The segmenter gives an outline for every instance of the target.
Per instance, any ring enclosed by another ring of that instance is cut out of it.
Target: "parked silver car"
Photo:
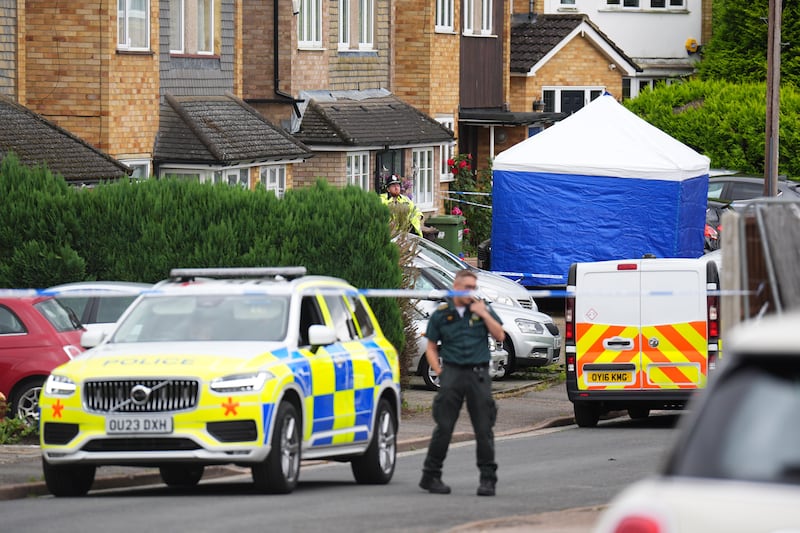
[[[543,366],[557,362],[560,355],[561,337],[558,328],[551,317],[543,313],[514,306],[505,305],[496,301],[491,306],[502,321],[506,337],[502,345],[507,354],[508,362],[504,375],[507,375],[522,367],[531,366]],[[454,279],[452,274],[417,258],[414,263],[418,273],[414,288],[420,290],[446,290],[451,288]],[[419,306],[422,311],[429,314],[433,312],[438,302],[421,299]],[[479,277],[477,293],[484,298],[482,281]]]
[[[89,330],[106,328],[115,323],[137,297],[144,291],[152,288],[152,285],[143,283],[114,281],[95,281],[91,282],[74,282],[51,287],[46,291],[54,293],[57,300],[64,306],[73,310],[83,325]]]
[[[485,299],[493,303],[497,303],[529,310],[538,311],[538,306],[527,289],[522,285],[500,275],[470,265],[448,250],[429,240],[412,235],[408,235],[416,245],[417,257],[454,275],[458,270],[467,269],[474,271],[478,278],[478,284]]]

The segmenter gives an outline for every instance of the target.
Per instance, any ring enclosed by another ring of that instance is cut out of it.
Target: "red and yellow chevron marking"
[[[576,324],[576,355],[578,387],[583,390],[667,389],[691,389],[705,387],[707,379],[707,344],[706,325],[703,320],[689,323],[646,326],[641,329],[641,335],[638,327],[581,323]],[[630,383],[588,384],[588,372],[583,369],[586,364],[610,364],[614,363],[632,363],[635,367],[635,377]],[[623,350],[605,349],[604,340],[616,338],[632,340],[632,348]],[[651,339],[656,346],[650,347]]]

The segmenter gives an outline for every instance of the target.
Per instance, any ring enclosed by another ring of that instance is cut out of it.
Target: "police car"
[[[206,465],[231,463],[250,467],[257,490],[270,493],[290,493],[298,482],[301,459],[333,458],[350,461],[357,483],[388,484],[394,473],[400,402],[399,368],[396,350],[385,338],[365,298],[342,279],[306,275],[303,267],[246,269],[173,269],[171,279],[140,295],[105,338],[102,331],[84,333],[82,344],[93,349],[52,371],[42,391],[40,433],[44,475],[48,489],[56,496],[80,496],[91,488],[97,467],[104,465],[156,466],[167,485],[188,486],[198,483]]]

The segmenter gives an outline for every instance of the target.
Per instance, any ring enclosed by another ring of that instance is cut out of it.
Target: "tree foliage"
[[[687,82],[659,87],[652,91],[646,91],[636,98],[625,102],[626,107],[650,123],[711,159],[711,167],[732,169],[763,176],[765,155],[766,88],[765,83],[733,83],[715,80],[693,80]],[[800,92],[790,85],[781,88],[780,101],[779,147],[779,173],[800,177],[800,159],[796,155],[800,150],[800,125],[796,119],[800,110]]]
[[[765,81],[767,73],[768,32],[769,0],[717,0],[713,6],[713,37],[703,48],[703,59],[699,65],[699,73],[702,78],[744,83]],[[781,59],[781,78],[783,83],[800,86],[800,2],[784,0],[782,10],[781,37],[782,46]]]

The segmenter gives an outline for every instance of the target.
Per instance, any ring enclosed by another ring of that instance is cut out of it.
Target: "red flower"
[[[466,235],[468,235],[470,233],[470,229],[468,228],[464,228],[463,230],[463,234]]]
[[[463,160],[459,162],[459,168],[465,168],[467,166],[467,162],[464,160]]]
[[[447,160],[447,162],[448,166],[452,167],[453,166],[455,162],[454,159],[451,158]]]

